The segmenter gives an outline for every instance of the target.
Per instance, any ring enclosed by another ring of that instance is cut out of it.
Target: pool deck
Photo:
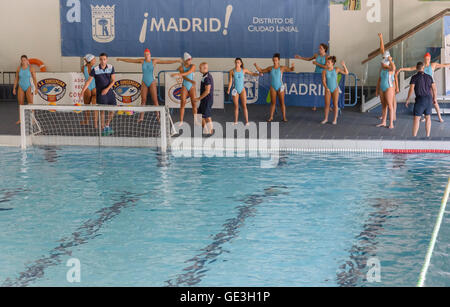
[[[445,123],[438,123],[436,114],[432,116],[432,127],[431,138],[425,138],[425,124],[421,123],[418,138],[412,138],[412,126],[413,120],[411,111],[405,109],[404,104],[400,104],[395,129],[379,128],[375,127],[379,122],[380,110],[369,113],[361,113],[358,108],[345,108],[339,116],[337,127],[330,124],[321,125],[320,122],[323,118],[323,109],[314,111],[310,108],[292,107],[287,108],[288,123],[279,122],[279,132],[280,148],[285,149],[331,149],[341,149],[345,150],[360,149],[375,149],[450,150],[450,119],[449,115],[444,115]],[[19,146],[20,126],[15,124],[18,118],[17,102],[0,102],[0,145],[13,146]],[[248,105],[250,122],[265,122],[268,116],[269,106]],[[213,120],[221,124],[225,127],[225,123],[233,121],[233,106],[227,103],[224,110],[213,110]],[[193,124],[191,109],[186,111],[186,122]],[[172,118],[175,123],[179,116],[178,110],[173,110]],[[274,120],[281,120],[281,115],[279,109]],[[242,113],[239,118],[242,122]]]

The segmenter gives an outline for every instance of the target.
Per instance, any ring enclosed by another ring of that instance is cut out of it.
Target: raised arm
[[[245,69],[243,70],[244,74],[247,74],[253,76],[259,76],[259,73],[255,72],[252,72],[247,69]]]
[[[307,61],[311,61],[316,59],[317,58],[317,54],[313,54],[315,55],[311,57],[303,57],[299,55],[295,55],[295,59]]]
[[[182,63],[182,59],[174,60],[167,60],[153,59],[153,63],[156,64],[169,64]]]
[[[115,59],[119,62],[121,61],[124,62],[129,63],[140,64],[144,63],[145,60],[142,58],[138,59],[134,59],[120,58]]]
[[[416,69],[415,65],[414,67],[409,67],[401,68],[398,70],[397,70],[396,74],[398,75],[400,73],[405,71],[410,72],[415,71]]]
[[[382,33],[378,33],[378,35],[380,39],[380,50],[382,56],[385,52],[385,47],[384,42],[383,35]]]
[[[261,69],[255,62],[254,65],[258,72],[262,74],[267,73],[268,73],[272,70],[272,66],[268,67],[264,69]]]
[[[349,72],[344,61],[342,61],[341,64],[343,67],[343,69],[339,68],[336,69],[336,72],[339,73],[343,74],[344,75],[348,75],[349,73]]]
[[[179,67],[179,73],[172,74],[172,77],[182,77],[186,80],[189,81],[189,79],[183,77],[189,76],[188,75],[195,72],[195,65],[192,65],[189,71],[183,72],[182,66]]]
[[[291,67],[286,66],[282,66],[282,68],[281,68],[283,72],[293,72],[295,71],[295,67],[294,62],[291,66]]]
[[[14,84],[13,89],[13,95],[15,96],[17,92],[16,90],[19,80],[20,67],[18,67],[16,71]]]
[[[434,70],[442,68],[445,68],[450,67],[450,63],[445,64],[437,63],[433,63],[430,65],[434,66],[433,69]]]

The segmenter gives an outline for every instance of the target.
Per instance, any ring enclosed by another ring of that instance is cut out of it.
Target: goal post
[[[24,150],[29,146],[105,146],[132,147],[151,147],[160,148],[162,152],[166,152],[170,144],[171,129],[168,109],[164,106],[119,106],[85,105],[78,106],[66,105],[57,106],[47,105],[21,105],[20,109],[21,129],[21,146]],[[111,117],[110,125],[102,130],[102,116],[106,124]]]

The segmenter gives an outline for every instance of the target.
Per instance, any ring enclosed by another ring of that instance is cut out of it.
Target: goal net
[[[26,105],[20,107],[21,129],[21,144],[22,148],[39,145],[58,146],[109,146],[132,147],[156,147],[165,152],[169,145],[172,126],[168,109],[163,106],[147,106],[143,107],[87,105],[77,106]],[[102,115],[106,124],[112,116],[109,126],[103,128],[102,126]]]

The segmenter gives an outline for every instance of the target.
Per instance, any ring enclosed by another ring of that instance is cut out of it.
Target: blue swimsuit
[[[380,77],[381,75],[380,89],[381,87],[382,92],[385,92],[390,88],[394,86],[394,83],[395,79],[394,74],[390,74],[389,70],[385,69],[384,68],[381,72]]]
[[[337,83],[337,74],[336,69],[334,69],[330,71],[328,69],[326,72],[326,76],[327,86],[331,92],[332,93],[334,93],[338,86]]]
[[[434,77],[434,74],[431,64],[430,65],[425,67],[424,72],[432,77]]]
[[[183,86],[187,89],[188,93],[191,89],[193,85],[192,83],[187,81],[183,79]],[[194,78],[194,73],[192,73],[188,75],[185,77],[191,80],[195,79]],[[191,67],[187,68],[183,66],[183,68],[184,72],[185,72],[189,71]]]
[[[28,66],[25,70],[21,68],[19,72],[19,85],[25,93],[29,88],[30,88],[31,84],[30,80],[31,76],[30,68]]]
[[[84,76],[86,81],[88,80],[90,76],[88,71],[88,67],[86,65],[84,68]],[[88,88],[91,91],[96,88],[96,86],[95,79],[93,79],[90,84]]]
[[[244,74],[242,68],[240,72],[236,72],[238,71],[234,70],[234,87],[239,95],[241,94],[244,89]]]
[[[154,66],[152,61],[149,62],[145,61],[144,62],[142,65],[143,78],[142,80],[144,84],[148,87],[154,82]]]
[[[271,86],[278,92],[283,87],[282,78],[281,67],[277,68],[279,69],[272,68],[271,73],[270,71],[271,79]]]
[[[322,65],[325,65],[326,63],[326,56],[317,56],[316,61],[318,63]],[[316,65],[315,72],[316,73],[322,73],[324,69]]]

